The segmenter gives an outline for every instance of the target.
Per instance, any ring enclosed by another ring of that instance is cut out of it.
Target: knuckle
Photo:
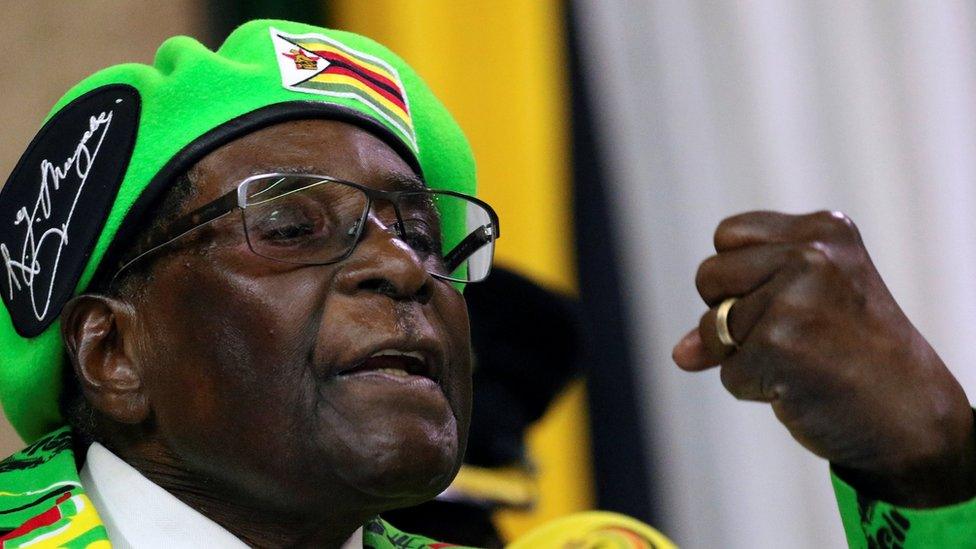
[[[809,312],[814,303],[811,297],[801,292],[786,290],[778,294],[773,298],[770,310],[771,314],[778,319],[780,323],[787,322],[794,324],[802,324],[806,322],[810,313]]]
[[[791,252],[793,264],[799,267],[799,270],[804,271],[829,268],[833,264],[833,260],[829,245],[819,241],[807,242],[792,247]]]
[[[835,210],[823,210],[817,212],[813,215],[825,234],[838,238],[859,238],[859,232],[855,223],[848,215],[843,212]]]
[[[713,244],[716,249],[720,249],[730,244],[733,236],[735,232],[735,228],[738,224],[738,216],[724,218],[718,225],[713,236]]]
[[[723,386],[728,392],[733,393],[736,385],[735,381],[736,375],[731,367],[725,366],[721,366],[719,374],[720,380]]]
[[[718,224],[713,237],[713,243],[716,249],[720,249],[737,246],[743,238],[743,235],[748,227],[756,223],[767,212],[757,211],[751,211],[727,217]]]
[[[703,340],[708,337],[713,333],[714,327],[713,318],[714,316],[710,310],[702,314],[699,320],[698,328]]]
[[[764,329],[757,336],[760,346],[765,349],[769,353],[779,356],[790,355],[798,339],[800,339],[795,322],[781,315],[775,319]],[[774,307],[781,310],[782,306],[775,302]],[[771,313],[779,312],[771,310]]]
[[[700,263],[695,276],[695,284],[698,291],[702,297],[707,299],[709,294],[713,293],[714,283],[714,274],[716,270],[717,256],[711,256]]]
[[[829,320],[824,317],[821,311],[807,300],[788,293],[773,302],[769,311],[771,320],[761,336],[761,344],[766,350],[767,354],[789,362],[811,364],[818,363],[824,351],[824,334],[830,334]]]
[[[745,397],[745,387],[748,382],[747,377],[741,369],[724,365],[720,370],[720,380],[724,388],[737,399],[741,399]]]
[[[753,212],[744,212],[724,217],[719,223],[716,232],[724,232],[734,228],[742,224],[743,220],[750,218],[753,214]]]
[[[764,400],[766,393],[766,375],[762,369],[745,368],[742,363],[732,366],[723,366],[720,370],[720,379],[724,388],[736,399],[744,401],[751,401]]]

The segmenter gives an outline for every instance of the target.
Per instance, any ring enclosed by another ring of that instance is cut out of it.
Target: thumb
[[[718,365],[719,361],[717,360],[708,353],[700,335],[698,328],[694,328],[685,335],[674,347],[672,351],[672,358],[679,368],[688,371],[700,371]]]

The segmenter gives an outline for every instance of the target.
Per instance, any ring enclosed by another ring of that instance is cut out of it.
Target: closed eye
[[[414,251],[427,255],[438,255],[442,253],[439,232],[428,223],[423,220],[417,219],[406,219],[404,222],[405,234],[403,239]]]

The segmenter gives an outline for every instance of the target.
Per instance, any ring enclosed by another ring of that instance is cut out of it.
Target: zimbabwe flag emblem
[[[397,130],[413,150],[417,152],[416,139],[411,119],[408,100],[398,73],[391,65],[379,58],[351,48],[333,39],[320,34],[289,35],[272,28],[271,33],[284,87],[290,90],[353,99],[363,103]]]

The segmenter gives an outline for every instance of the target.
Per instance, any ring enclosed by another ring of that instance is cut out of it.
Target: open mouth
[[[432,362],[422,352],[391,349],[382,349],[372,353],[366,358],[355,365],[340,372],[339,376],[347,377],[351,376],[374,375],[407,381],[418,378],[425,378],[434,382],[438,382],[439,378]]]

